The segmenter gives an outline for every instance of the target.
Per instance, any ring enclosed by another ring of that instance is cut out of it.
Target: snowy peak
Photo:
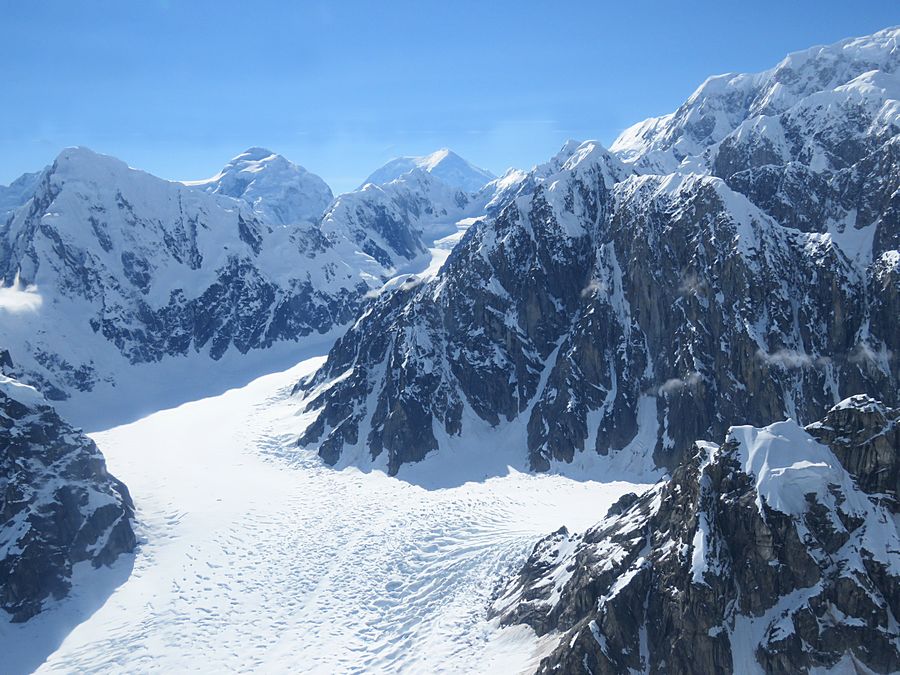
[[[24,174],[15,180],[8,186],[0,186],[0,223],[6,219],[12,211],[13,211],[29,200],[40,178],[42,172],[33,172]]]
[[[365,254],[387,269],[404,265],[427,252],[422,236],[424,230],[431,226],[456,222],[478,205],[465,192],[446,183],[420,167],[414,167],[395,178],[381,185],[369,181],[359,190],[339,195],[329,207],[320,222],[320,229],[328,236],[347,237],[358,245]]]
[[[377,265],[364,276],[355,243],[339,236],[328,238],[312,223],[280,226],[263,218],[271,202],[245,201],[159,178],[127,166],[124,162],[81,148],[68,148],[41,174],[30,198],[0,225],[0,311],[17,311],[16,321],[0,321],[0,344],[8,347],[18,367],[17,375],[56,402],[127,381],[134,365],[201,354],[217,360],[231,349],[243,353],[328,330],[352,318],[368,285],[364,279],[384,272]],[[251,176],[243,194],[266,185],[264,178],[280,167],[295,176],[302,170],[266,151],[251,151],[233,163],[234,174]]]
[[[46,171],[55,181],[60,182],[71,180],[93,183],[99,186],[107,182],[107,187],[130,172],[145,175],[150,175],[131,168],[124,161],[112,156],[98,153],[84,146],[74,146],[63,149],[57,156],[52,164]]]
[[[746,120],[762,116],[780,115],[817,93],[834,91],[868,71],[896,72],[900,66],[900,29],[890,28],[865,37],[855,38],[790,54],[772,69],[754,74],[727,74],[710,77],[673,113],[649,119],[629,127],[612,144],[611,151],[644,171],[667,173],[677,170],[696,170],[704,164],[702,154],[720,142]]]
[[[265,148],[253,147],[233,158],[216,176],[205,180],[184,182],[188,186],[242,200],[250,204],[265,222],[275,224],[288,224],[318,220],[333,198],[332,191],[322,179],[304,168]]]
[[[364,181],[364,185],[369,183],[380,185],[394,180],[414,169],[419,169],[432,175],[452,187],[457,188],[469,193],[476,192],[496,177],[492,173],[473,165],[449,149],[444,148],[424,156],[407,156],[395,158],[374,172]]]

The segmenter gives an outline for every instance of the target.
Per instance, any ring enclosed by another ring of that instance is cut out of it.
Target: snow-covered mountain
[[[900,156],[898,152],[897,29],[792,57],[770,73],[709,81],[682,112],[640,134],[643,145],[618,142],[610,153],[595,143],[568,144],[557,157],[523,177],[514,174],[494,217],[482,220],[465,235],[435,280],[382,297],[335,346],[321,372],[299,385],[305,410],[319,412],[299,441],[335,463],[345,452],[395,472],[402,463],[416,460],[482,427],[503,427],[520,437],[535,469],[546,470],[590,450],[606,458],[610,466],[675,467],[696,438],[718,438],[734,423],[764,425],[788,416],[809,423],[845,396],[865,392],[897,406],[900,336],[893,325],[900,312]],[[744,85],[771,81],[771,96],[781,107],[761,107]],[[705,109],[718,110],[727,104],[729,124],[708,122],[694,130]],[[686,134],[692,139],[689,155],[665,144]],[[802,83],[783,96],[780,81]],[[678,162],[659,159],[662,146]]]
[[[754,74],[728,74],[709,77],[676,112],[641,122],[625,130],[612,144],[611,149],[624,160],[646,171],[665,174],[675,171],[707,171],[718,145],[737,132],[738,139],[752,132],[765,135],[776,147],[759,149],[757,162],[765,159],[765,152],[780,152],[791,139],[783,137],[778,118],[794,109],[806,122],[836,128],[840,136],[848,116],[856,106],[867,108],[858,119],[850,119],[856,130],[870,136],[878,132],[861,123],[866,117],[874,127],[886,128],[897,114],[893,103],[884,109],[885,119],[873,114],[873,102],[865,100],[873,95],[871,81],[873,77],[890,87],[900,62],[900,28],[894,27],[868,36],[843,40],[831,45],[814,47],[789,55],[772,69]],[[814,145],[821,141],[828,141],[829,133],[820,138],[802,132],[796,140]],[[826,152],[815,160],[809,157],[805,163],[817,166],[828,159]],[[842,117],[846,120],[837,125],[834,117]]]
[[[526,623],[553,641],[537,672],[806,673],[817,667],[834,672],[896,672],[900,667],[897,617],[900,610],[900,540],[896,525],[900,435],[900,412],[865,396],[856,396],[836,405],[822,421],[803,429],[791,420],[762,427],[732,427],[722,445],[699,441],[673,476],[645,493],[624,496],[598,525],[584,533],[570,533],[564,528],[540,541],[519,573],[507,585],[493,606],[505,623]]]
[[[255,147],[247,150],[234,158],[215,176],[206,180],[184,182],[189,186],[204,190],[210,193],[228,196],[247,202],[265,223],[287,225],[301,222],[318,220],[333,199],[333,193],[324,180],[302,167],[267,149]]]
[[[25,173],[7,186],[0,185],[0,222],[5,221],[14,210],[26,202],[30,197],[40,177],[40,172]]]
[[[321,220],[321,228],[324,233],[345,235],[361,247],[362,251],[384,265],[397,267],[426,253],[426,241],[436,226],[439,232],[445,224],[451,224],[464,217],[481,214],[483,207],[481,201],[457,188],[452,187],[425,171],[415,168],[381,185],[369,183],[359,190],[341,195],[334,200]]]
[[[452,187],[468,193],[475,193],[496,177],[490,172],[473,165],[449,149],[444,148],[424,156],[406,156],[393,159],[375,171],[364,181],[363,185],[370,184],[380,185],[390,182],[415,169],[428,173]]]
[[[414,231],[394,232],[395,222],[368,225],[329,217],[326,224],[269,222],[246,202],[159,179],[81,147],[64,150],[52,165],[42,172],[30,197],[0,229],[0,295],[8,300],[0,308],[12,317],[0,323],[0,338],[9,348],[17,367],[17,376],[56,400],[99,386],[114,386],[129,374],[130,366],[193,354],[217,360],[230,350],[242,353],[330,330],[354,317],[366,293],[396,273],[393,265],[408,262],[423,248]],[[384,255],[376,259],[355,238],[357,229],[377,231],[380,226]]]
[[[43,397],[34,389],[6,376],[0,370],[0,607],[8,613],[14,622],[26,621],[41,610],[46,600],[64,598],[71,586],[74,565],[86,564],[95,568],[113,563],[119,555],[133,551],[136,541],[132,528],[133,506],[126,487],[107,472],[103,456],[93,442],[61,419]],[[0,366],[4,371],[10,364],[8,352],[0,350]]]
[[[571,141],[544,164],[496,178],[447,151],[396,160],[375,172],[359,190],[335,197],[319,178],[266,149],[250,148],[209,181],[167,182],[80,147],[67,149],[48,167],[0,191],[0,606],[23,622],[68,590],[75,571],[109,563],[135,546],[129,492],[108,474],[97,446],[61,418],[120,398],[143,419],[92,435],[136,493],[143,541],[132,578],[52,656],[45,667],[94,671],[105,661],[140,670],[161,653],[167,669],[291,669],[298,661],[326,670],[522,670],[530,665],[546,672],[795,672],[900,670],[900,540],[897,533],[900,452],[900,28],[790,55],[769,72],[710,78],[674,113],[629,128],[608,150],[593,141]],[[303,364],[187,405],[138,401],[151,385],[178,392],[238,361],[257,376],[255,356],[277,352]],[[575,530],[591,526],[614,500],[631,489],[584,535],[562,529],[544,539],[484,612],[489,589],[526,556],[534,539],[566,522]],[[28,635],[20,651],[48,642],[47,635],[0,626],[0,648]],[[323,362],[314,338],[323,333],[328,344],[348,325]],[[354,465],[379,471],[331,471],[327,465]]]

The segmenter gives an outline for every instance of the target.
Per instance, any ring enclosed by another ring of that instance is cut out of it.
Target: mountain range
[[[625,495],[584,534],[561,529],[538,542],[518,570],[499,577],[489,611],[502,626],[526,625],[547,639],[538,672],[802,672],[900,669],[900,539],[897,535],[900,374],[900,28],[791,54],[769,71],[709,77],[676,111],[628,127],[607,149],[595,141],[569,141],[547,162],[497,177],[444,148],[424,157],[399,157],[372,173],[358,190],[336,196],[321,178],[268,149],[250,147],[209,180],[166,181],[84,148],[65,148],[49,166],[0,190],[0,603],[15,621],[26,621],[70,590],[75,564],[102,566],[135,549],[134,507],[126,487],[108,473],[98,447],[78,428],[112,397],[133,416],[150,405],[148,380],[161,377],[170,388],[213,376],[221,364],[275,351],[289,356],[316,337],[333,341],[325,361],[291,388],[290,453],[403,478],[430,460],[499,453],[498,438],[535,474],[563,474],[588,465],[592,481],[658,482],[646,492]]]

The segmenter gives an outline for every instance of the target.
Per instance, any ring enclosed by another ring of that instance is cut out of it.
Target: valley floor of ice
[[[522,561],[538,538],[564,525],[577,530],[593,525],[619,495],[636,488],[631,482],[602,483],[550,475],[535,476],[512,469],[485,479],[439,488],[352,468],[337,470],[324,466],[313,453],[295,448],[298,404],[289,396],[291,385],[322,362],[320,356],[223,394],[160,411],[134,422],[92,435],[108,459],[109,470],[128,484],[136,505],[140,545],[135,557],[121,558],[112,570],[80,570],[72,594],[24,625],[0,624],[4,672],[284,672],[456,672],[513,673],[531,669],[546,646],[526,627],[501,628],[485,614],[497,580]],[[414,473],[428,476],[428,459]]]

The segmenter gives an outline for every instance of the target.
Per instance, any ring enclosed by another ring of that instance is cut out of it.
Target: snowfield
[[[629,482],[601,483],[550,475],[530,475],[510,468],[486,479],[438,489],[441,457],[416,465],[407,480],[352,468],[335,471],[293,445],[302,424],[289,391],[297,380],[320,365],[325,357],[316,357],[226,393],[157,412],[138,421],[91,435],[106,456],[110,471],[129,486],[137,508],[139,549],[135,557],[120,558],[114,569],[77,575],[72,595],[24,625],[0,624],[0,653],[4,653],[4,672],[214,672],[264,670],[268,672],[521,672],[532,668],[551,645],[523,626],[501,629],[485,615],[499,575],[518,566],[539,537],[564,525],[580,531],[595,523],[621,494],[640,488]]]

